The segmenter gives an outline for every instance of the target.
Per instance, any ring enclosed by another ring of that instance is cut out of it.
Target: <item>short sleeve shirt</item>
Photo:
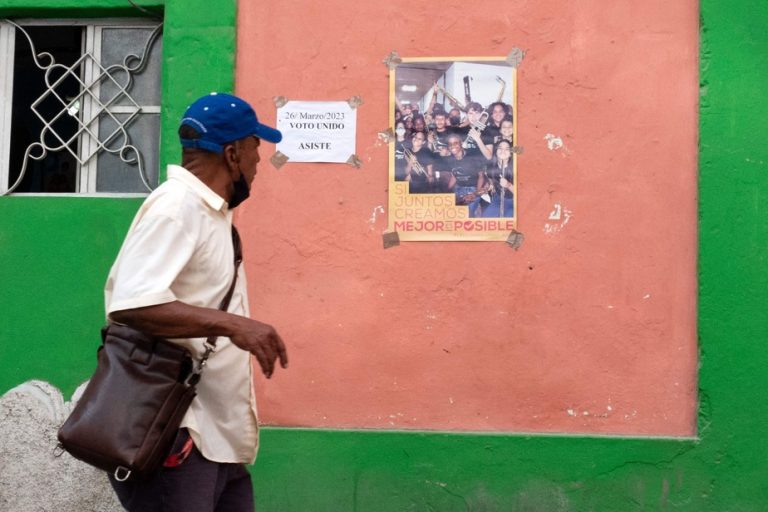
[[[168,180],[149,195],[138,211],[109,274],[105,289],[105,308],[108,315],[116,311],[145,307],[177,301],[196,306],[217,309],[230,286],[234,273],[234,252],[231,236],[232,213],[224,200],[191,173],[179,166],[170,165],[168,169]],[[219,337],[197,388],[197,394],[182,422],[182,426],[188,428],[194,443],[207,459],[217,462],[252,463],[255,459],[258,443],[258,425],[252,377],[251,354],[232,344],[227,337]],[[249,317],[245,274],[241,264],[237,282],[228,312]],[[205,338],[171,339],[188,349],[198,361],[203,354]]]
[[[463,147],[470,150],[479,150],[478,144],[476,140],[468,136],[470,128],[468,127],[457,127],[455,129],[457,134],[459,134],[462,138],[464,140]],[[481,139],[484,144],[488,145],[493,144],[493,137],[489,135],[487,128],[481,132]]]
[[[459,160],[452,156],[447,157],[441,160],[441,165],[443,170],[449,171],[456,177],[456,187],[474,187],[477,185],[478,173],[484,170],[487,162],[478,150],[466,150],[463,158]]]
[[[447,137],[455,132],[450,128],[446,128],[442,133],[436,130],[433,131],[435,140],[436,153],[439,153],[440,148],[447,147]]]
[[[410,177],[409,192],[412,193],[427,193],[431,192],[431,185],[426,174],[420,174],[412,170]],[[419,163],[426,171],[428,166],[433,164],[434,158],[431,152],[426,147],[422,147],[420,151],[413,153]]]

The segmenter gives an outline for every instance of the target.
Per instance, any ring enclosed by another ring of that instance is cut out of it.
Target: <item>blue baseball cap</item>
[[[200,138],[194,139],[179,138],[183,148],[196,148],[222,154],[224,145],[252,135],[276,144],[282,140],[282,135],[280,131],[260,123],[253,108],[241,98],[225,93],[212,92],[208,95],[201,97],[188,107],[181,121],[180,126],[189,126],[193,128],[200,134]]]

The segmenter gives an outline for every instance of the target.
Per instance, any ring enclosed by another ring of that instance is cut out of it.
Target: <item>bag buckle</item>
[[[202,357],[200,361],[185,380],[185,385],[190,386],[194,386],[199,382],[202,373],[204,369],[207,364],[207,361],[213,351],[214,353],[215,347],[207,342],[203,345],[205,345],[205,350]]]
[[[127,480],[132,472],[132,471],[122,466],[118,466],[115,471],[113,475],[116,481],[122,482]]]

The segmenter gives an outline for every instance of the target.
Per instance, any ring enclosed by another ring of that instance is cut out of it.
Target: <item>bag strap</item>
[[[238,277],[238,270],[242,260],[242,251],[241,240],[238,232],[234,225],[232,225],[231,233],[234,252],[234,277],[228,290],[221,302],[218,309],[224,311],[228,309]],[[211,336],[205,342],[215,347],[217,336]]]
[[[234,252],[234,277],[226,294],[222,300],[218,309],[225,311],[228,309],[238,277],[238,273],[239,267],[242,261],[242,249],[241,240],[238,232],[234,225],[232,225],[232,240]],[[209,357],[214,350],[218,336],[213,335],[208,337],[205,343],[205,350],[200,361],[188,379],[188,382],[194,385],[198,382]]]

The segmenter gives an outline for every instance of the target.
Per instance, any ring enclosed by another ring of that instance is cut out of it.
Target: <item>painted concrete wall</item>
[[[763,259],[768,245],[768,225],[761,221],[767,184],[768,148],[753,142],[768,115],[768,106],[763,93],[768,65],[768,36],[763,29],[768,17],[768,5],[742,0],[727,3],[705,0],[701,3],[699,187],[698,301],[699,377],[698,439],[679,440],[590,437],[438,434],[396,432],[302,431],[272,428],[263,438],[264,447],[255,474],[262,508],[278,510],[308,508],[315,510],[459,510],[626,511],[630,510],[763,511],[768,501],[768,492],[762,483],[768,476],[767,443],[760,427],[766,422],[768,374],[764,368],[764,340],[768,334],[768,276]],[[301,480],[301,487],[285,483]]]
[[[698,84],[698,3],[694,0],[674,2],[532,2],[486,1],[470,7],[463,1],[441,2],[439,9],[403,0],[383,3],[303,1],[275,4],[265,13],[258,3],[240,2],[236,87],[266,119],[275,120],[274,95],[296,100],[344,100],[358,94],[365,101],[357,113],[359,170],[343,164],[289,163],[277,170],[265,161],[256,183],[256,200],[245,204],[238,217],[245,239],[254,313],[278,325],[291,350],[291,370],[260,386],[263,420],[272,425],[517,432],[568,432],[690,436],[695,434],[696,386],[696,176]],[[518,252],[496,242],[412,242],[384,250],[381,236],[388,223],[376,207],[387,204],[388,146],[377,137],[390,121],[388,70],[382,61],[394,49],[403,57],[498,56],[502,61],[514,46],[527,52],[519,71],[517,143],[526,150],[519,160],[518,213],[525,242]],[[548,135],[560,138],[563,146],[549,144]]]
[[[768,276],[763,259],[768,243],[768,227],[762,221],[768,149],[754,141],[768,115],[764,94],[768,54],[768,5],[742,0],[727,3],[705,0],[701,3],[701,86],[700,90],[698,339],[700,353],[698,439],[684,439],[455,433],[264,428],[259,458],[253,470],[259,510],[365,511],[440,510],[497,510],[600,511],[684,510],[694,512],[763,511],[768,503],[766,445],[760,426],[766,422],[768,374],[765,369],[763,341],[768,335]],[[60,387],[65,401],[92,370],[97,328],[101,325],[101,285],[137,202],[106,199],[0,197],[0,312],[0,393],[36,377]],[[227,75],[206,52],[184,52],[181,44],[173,51],[166,38],[166,71],[183,69],[163,83],[176,87],[164,90],[164,123],[172,124],[191,96],[226,85]],[[229,2],[195,4],[167,1],[166,15],[174,14],[177,38],[205,49],[225,40],[227,19],[213,18],[217,12],[234,21]],[[29,463],[5,450],[0,457],[0,509],[26,510],[6,504],[33,494],[40,499],[27,510],[67,503],[56,478],[31,465],[10,488],[7,468]],[[264,387],[261,411],[278,422],[274,407],[294,399],[286,385],[302,365],[293,363],[289,371]],[[99,10],[82,2],[27,2],[0,0],[0,15],[60,12],[61,8],[83,6],[91,13]],[[343,247],[345,234],[360,229],[356,237],[371,236],[371,250],[379,250],[380,233],[350,214],[349,225],[337,237],[330,226],[316,231]],[[257,283],[259,259],[249,258],[254,303],[264,309],[269,295],[283,293],[276,282]],[[299,78],[309,58],[295,56],[261,80],[289,73]],[[326,184],[331,189],[343,186],[343,177],[370,171],[368,163],[361,170],[335,169]],[[31,423],[13,416],[27,414],[41,421],[37,411],[4,406],[1,421]],[[349,55],[349,67],[362,69],[375,60],[335,46],[332,53]],[[296,311],[325,329],[327,307]],[[384,65],[379,71],[356,72],[355,83],[385,79]],[[520,136],[532,138],[521,166],[533,165],[530,153],[539,141],[521,131]],[[387,107],[366,97],[367,105],[385,119]],[[173,137],[163,137],[164,155],[176,155]],[[293,341],[296,357],[315,340]],[[251,220],[261,213],[254,203],[243,217]],[[378,186],[385,185],[377,171],[366,175]],[[541,158],[570,159],[539,149]],[[312,221],[278,216],[286,224]],[[263,92],[243,90],[257,99],[269,96]],[[566,23],[553,11],[549,24]],[[361,204],[354,211],[364,211],[365,199],[348,196]],[[273,236],[259,236],[259,244],[268,244]],[[253,237],[246,250],[260,250]],[[316,398],[339,390],[314,391]],[[303,84],[312,84],[315,74],[306,75]],[[120,2],[106,1],[101,3],[115,9]],[[83,497],[81,503],[93,503],[94,495]],[[667,37],[662,30],[650,39]],[[258,110],[269,113],[268,101]],[[384,252],[408,250],[406,245]],[[386,45],[388,51],[404,45]]]

